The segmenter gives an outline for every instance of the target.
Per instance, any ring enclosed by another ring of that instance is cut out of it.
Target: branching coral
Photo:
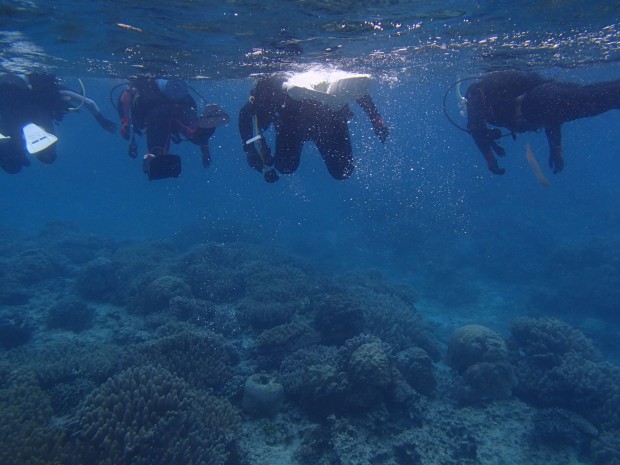
[[[239,418],[235,410],[227,401],[210,396],[197,394],[182,380],[164,369],[150,366],[129,369],[111,378],[88,397],[79,411],[74,456],[80,458],[74,463],[94,463],[106,465],[222,465],[227,461],[229,436],[235,431]]]
[[[62,462],[67,459],[67,452],[63,447],[65,436],[61,430],[51,426],[52,410],[49,399],[40,387],[33,374],[28,372],[14,373],[3,372],[0,376],[5,380],[0,386],[0,453],[0,462],[4,465],[49,465]]]
[[[172,332],[142,346],[139,350],[140,354],[139,358],[144,360],[148,363],[161,365],[168,370],[187,381],[194,388],[218,387],[225,383],[232,375],[232,366],[235,359],[235,353],[227,345],[223,337],[207,330],[200,330],[186,325],[173,325],[169,327]],[[169,328],[162,328],[164,332]]]

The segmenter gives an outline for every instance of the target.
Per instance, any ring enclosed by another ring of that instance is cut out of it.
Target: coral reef
[[[273,251],[241,244],[229,244],[209,243],[194,247],[186,254],[178,260],[179,271],[191,287],[193,293],[196,297],[219,303],[229,302],[251,296],[256,302],[284,302],[297,300],[307,293],[310,284],[306,273],[289,258]]]
[[[533,416],[533,439],[539,442],[548,443],[552,445],[562,445],[567,444],[576,447],[577,450],[586,451],[590,441],[599,435],[597,428],[584,418],[574,413],[563,409],[554,408],[552,409],[541,409]]]
[[[620,322],[618,318],[617,304],[620,300],[620,243],[618,237],[597,237],[587,241],[573,241],[558,246],[550,256],[544,271],[544,278],[554,285],[547,288],[540,286],[533,295],[529,305],[546,314],[564,315],[566,308],[572,308],[571,313],[591,317],[595,316],[616,323]]]
[[[49,309],[48,315],[46,323],[48,328],[53,329],[61,329],[76,332],[80,332],[89,329],[93,326],[94,320],[96,313],[95,309],[78,300],[66,300],[55,305]]]
[[[31,340],[35,328],[29,318],[25,317],[17,312],[6,312],[2,315],[0,315],[0,348],[9,349],[25,344]]]
[[[557,320],[525,318],[514,321],[508,346],[490,328],[470,326],[457,330],[448,348],[448,367],[439,362],[445,344],[417,310],[416,296],[410,286],[389,282],[377,271],[351,272],[336,278],[319,267],[316,271],[281,250],[252,243],[163,241],[123,242],[80,235],[58,223],[37,237],[0,243],[0,430],[0,462],[10,464],[218,465],[280,463],[335,465],[347,463],[384,465],[534,463],[559,465],[578,460],[595,465],[620,464],[620,369],[605,362],[584,334]],[[463,319],[434,314],[435,324],[448,326]],[[520,384],[514,388],[514,372]]]
[[[249,326],[255,330],[265,330],[280,325],[290,323],[294,315],[302,308],[303,304],[298,301],[286,301],[282,302],[258,300],[253,297],[246,297],[238,301],[236,307],[240,322],[245,326]]]
[[[240,334],[241,328],[239,321],[237,308],[230,304],[217,304],[205,300],[178,296],[171,299],[169,305],[170,313],[175,316],[177,320],[184,322],[230,337]]]
[[[22,251],[4,261],[3,266],[7,275],[11,277],[15,282],[24,285],[31,285],[47,279],[51,279],[66,275],[68,271],[68,267],[65,259],[58,254],[46,249],[38,248],[34,248]]]
[[[109,301],[114,301],[119,291],[119,281],[114,263],[108,258],[102,257],[98,257],[93,260],[85,264],[81,269],[75,284],[77,293],[82,297],[104,302]]]
[[[591,455],[596,465],[620,465],[620,429],[616,428],[602,432],[599,437],[594,439],[591,444]]]

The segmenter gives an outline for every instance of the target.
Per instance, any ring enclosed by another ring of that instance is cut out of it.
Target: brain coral
[[[225,400],[192,391],[187,383],[164,369],[151,366],[129,368],[113,377],[91,393],[80,408],[77,424],[75,454],[78,463],[95,463],[103,465],[221,465],[227,463],[229,438],[236,429],[239,418],[234,408]]]
[[[463,390],[457,394],[464,400],[472,401],[504,398],[510,396],[516,381],[512,367],[509,362],[507,346],[502,338],[493,331],[484,326],[471,324],[462,327],[455,330],[449,344],[446,362],[463,377],[464,384]]]

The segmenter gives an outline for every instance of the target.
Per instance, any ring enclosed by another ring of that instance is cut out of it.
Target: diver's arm
[[[120,124],[119,133],[124,139],[129,140],[132,126],[131,115],[131,110],[135,93],[135,89],[133,88],[125,89],[118,98],[118,111],[120,118]],[[140,128],[134,128],[134,132],[138,132]]]
[[[553,125],[555,126],[545,127],[545,131],[549,145],[550,152],[549,161],[549,165],[555,174],[563,170],[564,164],[562,153],[561,130],[561,125]]]
[[[368,93],[356,100],[356,101],[369,118],[372,124],[373,130],[381,142],[385,142],[389,134],[389,131],[375,105],[370,95]]]
[[[491,146],[486,135],[488,128],[486,124],[484,102],[480,86],[476,84],[472,84],[469,88],[466,95],[467,119],[467,128],[479,149],[484,154],[491,150]]]
[[[68,90],[60,90],[61,97],[66,100],[77,106],[84,106],[95,116],[101,113],[99,108],[96,103],[92,100],[75,92]]]
[[[485,115],[484,101],[481,88],[478,82],[470,86],[466,95],[467,119],[467,128],[474,141],[486,160],[488,169],[493,173],[500,175],[505,173],[505,169],[500,168],[494,156],[493,151],[502,156],[506,153],[495,141],[501,134],[498,129],[491,130],[487,127]]]
[[[370,95],[367,93],[360,98],[356,100],[356,101],[371,120],[376,117],[381,117]]]
[[[79,106],[83,105],[88,109],[102,127],[109,132],[113,133],[116,128],[116,124],[104,117],[96,103],[92,100],[84,96],[69,90],[61,89],[60,94],[64,99]]]

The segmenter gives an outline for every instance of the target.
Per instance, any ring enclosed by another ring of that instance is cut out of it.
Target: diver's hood
[[[157,79],[156,81],[159,89],[166,97],[172,100],[181,100],[187,96],[189,92],[187,83],[183,80],[171,79]]]

